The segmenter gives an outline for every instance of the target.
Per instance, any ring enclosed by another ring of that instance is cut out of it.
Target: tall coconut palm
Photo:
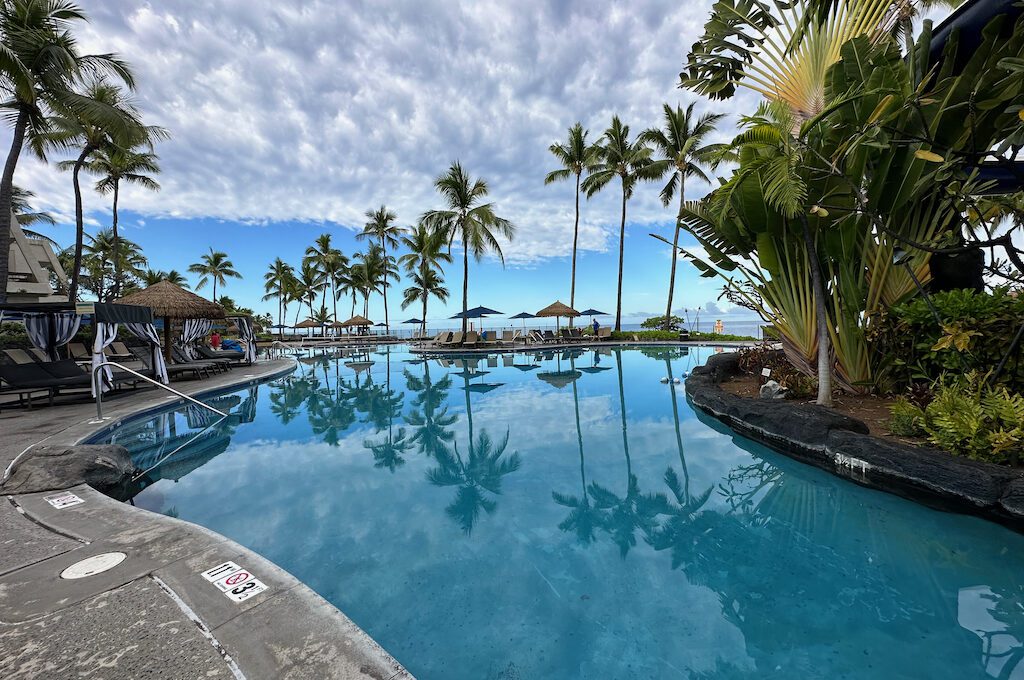
[[[580,122],[569,128],[568,138],[565,143],[552,144],[548,149],[563,167],[549,173],[545,176],[545,185],[575,177],[575,214],[573,238],[571,268],[570,307],[574,308],[575,299],[576,268],[580,211],[580,194],[582,173],[590,169],[597,159],[599,150],[593,145],[587,145],[587,138],[589,131],[584,129]],[[571,316],[568,321],[570,327],[574,324]]]
[[[597,159],[591,167],[590,173],[582,183],[582,188],[589,198],[601,191],[616,177],[620,178],[621,190],[621,213],[619,243],[618,278],[615,328],[616,332],[621,330],[624,245],[627,201],[632,198],[636,183],[640,180],[648,180],[657,177],[656,172],[652,169],[651,150],[642,139],[630,140],[630,127],[622,123],[618,116],[613,116],[611,125],[603,134],[597,153]]]
[[[59,107],[49,120],[49,131],[39,136],[39,143],[47,148],[78,153],[75,158],[58,164],[59,169],[71,170],[75,201],[76,229],[75,262],[70,279],[70,296],[72,300],[76,299],[78,279],[84,235],[84,213],[80,181],[80,172],[93,154],[106,147],[127,146],[147,137],[150,133],[140,120],[137,108],[120,87],[101,78],[96,78],[87,83],[79,97],[90,104],[88,108],[78,109],[67,107]],[[152,134],[157,135],[159,128],[154,128]]]
[[[112,232],[115,250],[119,237],[119,202],[121,182],[154,191],[160,191],[160,184],[149,175],[160,173],[157,157],[146,145],[151,144],[155,137],[163,138],[166,134],[159,128],[151,129],[145,132],[151,139],[127,149],[109,145],[98,150],[88,162],[86,168],[89,172],[101,176],[94,187],[101,195],[112,194]],[[114,297],[119,295],[120,273],[115,262],[114,286]]]
[[[167,271],[147,269],[140,276],[142,283],[147,286],[150,286],[165,280],[186,289],[190,287],[186,278],[180,273],[173,269]]]
[[[430,211],[420,220],[427,228],[441,232],[450,249],[453,241],[458,237],[463,247],[463,306],[462,329],[464,334],[468,328],[465,313],[468,309],[468,263],[470,253],[479,262],[488,251],[495,252],[504,267],[504,259],[498,236],[510,240],[514,239],[516,227],[508,220],[497,216],[494,210],[494,204],[482,202],[489,192],[486,181],[479,178],[475,180],[464,170],[459,162],[455,160],[447,171],[436,179],[435,187],[447,204],[447,209]]]
[[[326,296],[329,288],[335,301],[334,306],[334,319],[337,320],[336,305],[338,280],[341,269],[348,265],[348,258],[339,250],[333,247],[330,233],[324,233],[317,238],[313,245],[307,248],[303,261],[312,263],[324,275],[326,284],[323,289],[323,298],[322,305],[326,307]]]
[[[382,205],[376,210],[368,210],[365,214],[369,220],[364,226],[362,232],[355,235],[357,239],[370,239],[380,247],[384,261],[388,260],[388,247],[396,248],[404,229],[396,225],[397,215]],[[386,331],[389,329],[387,289],[391,271],[385,271],[382,280],[383,288],[384,310]]]
[[[361,293],[364,301],[363,316],[368,317],[369,313],[368,301],[373,292],[383,292],[383,284],[387,276],[394,272],[394,264],[388,262],[379,245],[373,243],[368,246],[367,251],[354,255],[359,261],[350,268],[353,288]]]
[[[147,261],[138,244],[126,239],[115,240],[111,229],[102,229],[93,236],[86,235],[87,242],[83,247],[83,260],[90,257],[97,266],[85,268],[95,272],[97,279],[91,287],[100,302],[106,302],[116,298],[119,290],[118,278],[125,273],[133,277],[142,275]],[[108,289],[106,282],[109,275],[111,284]]]
[[[276,299],[278,303],[278,311],[279,339],[283,339],[283,329],[285,314],[285,307],[292,279],[294,279],[294,269],[279,257],[268,267],[268,271],[264,275],[264,286],[265,294],[262,299],[266,301],[272,298]]]
[[[420,224],[407,235],[402,237],[402,243],[411,251],[400,257],[399,262],[414,279],[412,285],[404,291],[403,309],[417,299],[422,301],[421,333],[425,333],[428,298],[432,295],[443,301],[447,301],[448,291],[443,285],[444,279],[441,273],[441,263],[452,263],[452,256],[444,250],[445,244],[443,232],[429,229],[426,225]]]
[[[297,275],[298,284],[301,291],[301,300],[308,305],[310,319],[314,313],[313,305],[316,299],[327,286],[326,275],[316,267],[316,265],[309,261],[304,261]]]
[[[130,88],[134,88],[134,80],[130,67],[114,55],[82,55],[72,28],[88,19],[79,7],[68,0],[11,0],[0,3],[0,87],[5,93],[4,107],[12,124],[11,145],[0,180],[0,302],[6,301],[11,233],[11,204],[14,174],[23,148],[28,139],[31,151],[41,158],[45,157],[46,146],[38,140],[50,127],[49,113],[57,109],[78,114],[95,116],[110,113],[72,90],[85,76],[110,74]]]
[[[212,291],[211,300],[216,301],[217,285],[226,286],[227,277],[241,279],[241,275],[234,269],[234,265],[228,258],[227,253],[216,251],[211,247],[209,253],[203,255],[200,262],[190,265],[188,271],[201,276],[196,286],[196,290],[202,289],[208,281],[212,281]]]
[[[655,149],[661,157],[652,163],[652,172],[669,177],[660,194],[663,205],[667,207],[678,193],[679,205],[674,233],[664,330],[671,330],[672,308],[678,256],[678,243],[685,200],[685,184],[687,178],[696,178],[710,183],[710,179],[699,166],[706,165],[713,167],[717,164],[716,157],[723,150],[723,145],[706,143],[706,138],[715,130],[715,126],[724,116],[720,114],[705,113],[694,119],[692,102],[685,110],[678,106],[674,108],[667,104],[663,105],[664,117],[664,128],[651,128],[641,134],[640,139]]]

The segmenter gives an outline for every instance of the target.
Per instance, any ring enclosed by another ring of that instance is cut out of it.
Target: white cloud
[[[543,175],[554,167],[547,149],[578,119],[597,137],[616,112],[637,131],[657,123],[662,102],[687,102],[695,97],[676,88],[678,71],[710,8],[709,0],[684,4],[665,0],[628,7],[611,1],[550,3],[446,2],[309,2],[298,8],[280,2],[227,0],[213,4],[112,0],[91,8],[93,20],[81,38],[84,50],[118,52],[137,68],[139,103],[149,122],[167,127],[174,138],[160,146],[163,191],[157,194],[127,188],[121,205],[149,217],[211,217],[257,223],[290,219],[361,225],[364,210],[385,201],[407,222],[439,204],[431,182],[454,158],[489,181],[499,212],[517,223],[520,232],[506,253],[512,264],[528,264],[538,258],[567,255],[571,246],[572,186],[543,186]],[[593,200],[584,202],[579,246],[585,251],[605,251],[617,241],[618,204],[614,185]],[[37,191],[41,203],[65,216],[72,214],[70,178],[27,158],[18,170],[18,182]],[[651,186],[630,203],[631,220],[665,223],[669,217]],[[748,98],[713,106],[725,113],[749,106]],[[86,192],[86,206],[100,211],[108,201]],[[692,196],[707,189],[691,182]]]

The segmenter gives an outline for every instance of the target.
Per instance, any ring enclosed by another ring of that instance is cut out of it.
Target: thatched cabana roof
[[[539,311],[534,315],[537,317],[575,317],[580,315],[579,312],[560,302],[561,301],[557,301]]]
[[[319,328],[323,325],[310,319],[307,319],[295,325],[294,328],[298,329]]]
[[[197,318],[216,319],[225,319],[226,313],[222,306],[184,289],[174,283],[164,280],[139,291],[131,293],[119,299],[116,303],[145,306],[152,309],[153,316],[171,319],[193,319]]]
[[[360,315],[357,315],[342,323],[342,326],[347,327],[356,327],[369,326],[374,325],[372,321]]]

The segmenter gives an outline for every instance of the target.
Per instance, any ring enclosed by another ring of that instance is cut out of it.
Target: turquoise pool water
[[[381,348],[361,356],[305,356],[295,375],[214,400],[234,414],[151,471],[135,501],[137,505],[199,523],[234,539],[283,566],[349,615],[420,679],[618,678],[1022,678],[1024,668],[1024,537],[979,519],[936,512],[893,496],[864,489],[745,440],[690,409],[681,386],[659,382],[664,376],[681,377],[715,349],[633,349],[538,356],[493,357],[454,364],[420,360],[401,348]],[[138,467],[149,467],[211,421],[193,408],[128,423],[106,438],[132,449]]]

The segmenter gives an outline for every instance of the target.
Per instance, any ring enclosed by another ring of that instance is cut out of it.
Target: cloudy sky
[[[121,202],[124,234],[142,245],[152,268],[184,270],[210,247],[226,251],[246,280],[230,282],[225,292],[246,305],[273,312],[276,304],[260,302],[263,271],[275,256],[298,264],[305,247],[326,230],[348,255],[362,246],[352,238],[367,210],[385,203],[408,225],[427,209],[441,207],[431,183],[454,159],[488,182],[499,213],[518,225],[516,239],[505,247],[506,269],[494,260],[470,267],[470,305],[483,304],[508,312],[533,311],[559,297],[567,302],[572,226],[572,185],[543,186],[544,174],[555,168],[547,148],[579,119],[596,139],[616,113],[636,132],[658,123],[661,105],[697,101],[697,108],[729,114],[720,136],[732,135],[737,112],[754,108],[752,95],[714,105],[676,87],[677,74],[710,9],[710,1],[578,2],[325,2],[107,0],[82,2],[93,20],[81,37],[88,51],[116,51],[135,66],[139,83],[137,98],[148,122],[169,128],[173,138],[160,146],[162,192],[125,191]],[[633,317],[663,310],[670,261],[668,251],[647,233],[670,235],[672,211],[659,205],[656,185],[641,186],[628,211],[624,312]],[[618,234],[618,194],[612,186],[583,206],[576,305],[614,311]],[[70,176],[28,158],[19,167],[16,182],[37,192],[40,205],[64,217],[51,234],[62,243],[72,242]],[[696,307],[718,298],[719,283],[697,277],[685,262],[678,277],[679,307]],[[90,231],[109,224],[109,199],[85,192]],[[445,309],[435,305],[430,318],[453,313],[462,303],[456,296]],[[461,291],[461,268],[452,268],[447,281],[453,292]],[[709,186],[694,182],[687,189],[688,198],[703,196]],[[382,316],[379,298],[371,306],[371,316]]]

